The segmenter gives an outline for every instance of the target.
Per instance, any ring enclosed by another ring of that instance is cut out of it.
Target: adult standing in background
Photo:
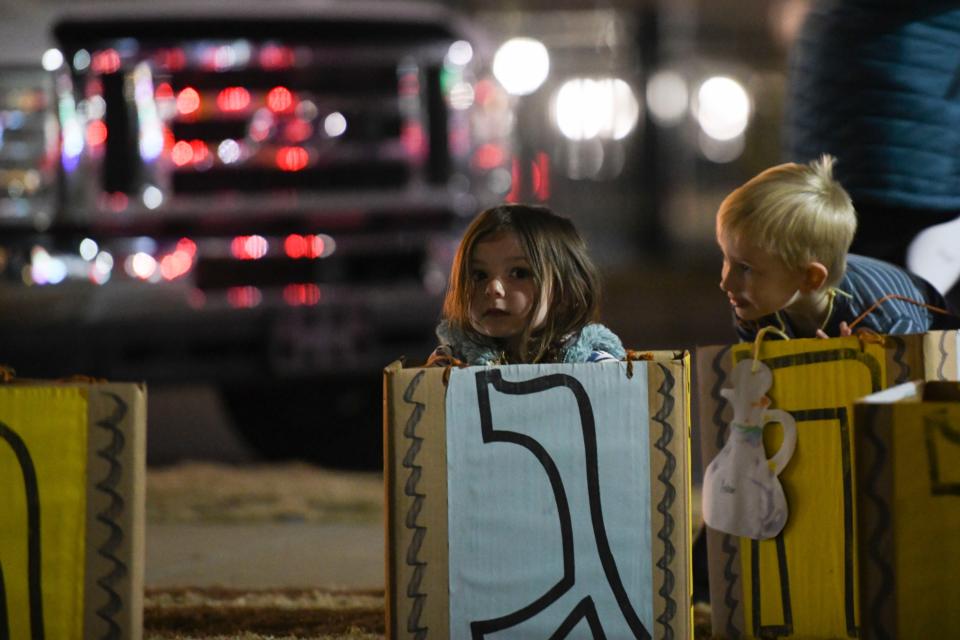
[[[960,79],[960,4],[955,2],[912,0],[829,0],[813,3],[791,52],[785,133],[787,159],[803,163],[827,153],[838,158],[834,173],[850,194],[858,212],[859,226],[851,251],[905,266],[938,286],[955,309],[960,309]]]

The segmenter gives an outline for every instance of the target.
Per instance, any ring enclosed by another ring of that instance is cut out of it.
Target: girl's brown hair
[[[534,333],[528,325],[521,336],[519,353],[506,353],[510,362],[533,363],[556,359],[562,340],[599,316],[599,277],[583,240],[570,220],[542,206],[514,204],[497,206],[483,211],[471,222],[461,241],[452,265],[450,280],[443,308],[443,315],[451,325],[467,334],[473,340],[489,343],[491,339],[476,332],[470,324],[469,316],[474,284],[470,271],[471,256],[477,243],[499,232],[509,231],[515,233],[530,265],[538,292],[548,287],[550,294],[545,324]],[[531,318],[536,316],[543,302],[541,295],[530,313]]]

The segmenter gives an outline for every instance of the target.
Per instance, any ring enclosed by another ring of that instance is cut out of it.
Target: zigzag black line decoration
[[[128,407],[121,397],[109,391],[103,394],[112,399],[116,404],[113,414],[96,422],[96,426],[107,430],[110,434],[110,442],[96,454],[108,463],[109,469],[107,476],[95,485],[96,489],[107,495],[111,501],[104,510],[97,514],[96,519],[108,527],[110,531],[109,537],[98,550],[98,554],[112,564],[111,570],[106,574],[96,579],[96,584],[108,595],[108,602],[96,611],[97,616],[107,623],[109,629],[102,637],[111,640],[120,640],[122,630],[113,617],[123,608],[123,601],[113,586],[127,575],[127,568],[124,562],[117,557],[116,553],[123,541],[124,533],[117,520],[126,508],[122,495],[117,490],[123,471],[119,458],[125,446],[125,438],[119,426],[126,415]]]
[[[734,625],[734,613],[740,602],[733,597],[733,593],[735,582],[738,576],[732,571],[733,565],[738,549],[738,545],[730,545],[731,541],[736,541],[739,539],[727,534],[723,534],[722,545],[722,549],[727,555],[727,560],[724,566],[723,576],[726,583],[726,590],[724,594],[724,604],[727,608],[728,614],[726,625],[726,633],[731,638],[739,638],[741,634],[740,630]]]
[[[715,357],[711,364],[712,371],[715,375],[715,382],[710,391],[710,396],[714,403],[715,409],[711,418],[713,424],[716,428],[717,436],[716,443],[716,447],[718,451],[722,449],[725,443],[725,439],[727,427],[726,423],[722,419],[722,412],[727,401],[721,396],[720,391],[726,381],[727,375],[721,363],[729,350],[729,345],[720,350]]]
[[[416,428],[420,421],[425,410],[425,404],[414,400],[413,395],[424,375],[422,370],[412,380],[403,393],[403,401],[414,406],[404,428],[404,437],[408,438],[411,442],[401,465],[410,470],[404,489],[405,495],[414,499],[405,517],[405,527],[413,531],[413,536],[407,550],[405,561],[407,565],[413,567],[413,572],[407,586],[406,595],[414,601],[407,622],[407,631],[414,634],[417,640],[424,640],[427,636],[428,628],[421,626],[420,619],[427,594],[420,592],[420,586],[427,563],[418,558],[426,533],[426,527],[417,525],[417,520],[425,499],[425,494],[416,492],[422,472],[422,467],[414,463],[422,445],[423,438],[416,435]]]
[[[889,336],[893,341],[896,347],[896,349],[893,357],[893,361],[900,366],[900,370],[895,379],[895,383],[898,384],[908,381],[911,377],[910,369],[907,363],[903,360],[903,356],[906,350],[906,345],[904,340],[895,336]]]
[[[731,347],[727,346],[720,350],[711,363],[711,368],[715,376],[715,382],[711,388],[710,395],[715,407],[711,418],[716,431],[716,446],[718,450],[724,448],[727,425],[722,419],[722,413],[727,400],[720,395],[720,391],[727,379],[727,375],[721,364]],[[741,634],[733,622],[735,612],[740,603],[734,596],[734,586],[738,576],[732,570],[734,560],[738,548],[729,544],[731,536],[723,535],[722,550],[728,554],[724,569],[724,579],[726,583],[726,589],[724,595],[724,606],[727,607],[728,615],[726,626],[726,633],[732,638],[738,638]]]
[[[941,357],[938,366],[937,375],[937,379],[942,381],[947,379],[944,370],[945,365],[947,361],[947,351],[945,347],[947,334],[957,335],[953,332],[943,331],[938,345]]]
[[[671,393],[675,385],[674,377],[664,365],[657,364],[665,377],[657,392],[663,397],[662,405],[653,419],[662,426],[661,434],[654,447],[664,455],[666,460],[658,478],[665,486],[664,496],[657,506],[657,510],[663,517],[663,525],[656,535],[664,545],[663,553],[656,566],[664,572],[664,580],[658,594],[665,599],[664,611],[656,620],[664,626],[663,640],[672,640],[674,632],[671,624],[678,608],[672,595],[675,584],[675,577],[670,567],[675,557],[675,549],[670,539],[674,526],[674,521],[670,511],[676,496],[676,491],[671,481],[676,467],[676,458],[667,447],[673,438],[673,429],[667,419],[671,416],[675,403]]]
[[[875,417],[878,410],[878,405],[868,405],[866,440],[874,447],[874,458],[866,479],[865,495],[876,507],[875,527],[868,534],[867,555],[878,570],[881,577],[880,584],[870,601],[871,636],[884,640],[890,640],[887,630],[881,623],[883,611],[889,605],[888,600],[893,591],[894,576],[887,557],[882,552],[880,544],[885,534],[889,532],[891,521],[888,504],[881,494],[879,484],[887,454],[886,446],[875,430]]]

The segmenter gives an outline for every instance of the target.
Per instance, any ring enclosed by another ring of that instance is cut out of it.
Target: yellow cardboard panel
[[[854,460],[852,413],[854,400],[886,386],[891,364],[901,376],[917,367],[919,346],[908,340],[879,344],[865,343],[854,337],[828,340],[767,341],[755,353],[773,372],[773,384],[768,394],[772,408],[788,411],[796,420],[797,444],[793,457],[780,477],[789,506],[789,519],[783,532],[776,538],[760,542],[708,530],[714,633],[754,638],[764,636],[823,638],[856,637],[859,616],[856,536]],[[731,384],[726,376],[735,362],[755,356],[753,343],[698,350],[698,371],[700,378],[701,441],[704,465],[715,456],[725,441],[731,411],[718,392]],[[783,432],[777,426],[766,429],[764,440],[769,456],[777,449]]]
[[[960,569],[960,544],[955,533],[960,527],[960,452],[960,384],[916,381],[864,399],[856,408],[857,442],[861,452],[858,468],[862,558],[863,638],[929,638],[952,637],[960,624],[960,613],[955,604],[960,597],[960,585],[956,578]]]
[[[960,571],[960,520],[960,403],[897,404],[894,408],[893,450],[896,460],[893,477],[896,553],[897,598],[899,605],[899,637],[941,637],[960,628],[960,585],[958,578]]]
[[[0,387],[0,564],[5,592],[10,638],[39,637],[36,627],[42,624],[45,638],[83,638],[85,544],[87,433],[87,394],[85,389],[56,387]]]

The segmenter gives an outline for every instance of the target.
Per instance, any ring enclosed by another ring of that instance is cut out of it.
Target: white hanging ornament
[[[788,508],[783,489],[778,477],[792,456],[796,445],[796,427],[794,418],[786,411],[769,408],[770,400],[766,395],[772,384],[773,377],[770,369],[758,360],[746,359],[735,365],[731,374],[733,388],[722,389],[720,393],[733,405],[733,415],[727,440],[723,448],[709,464],[705,472],[702,499],[703,514],[706,524],[716,530],[738,536],[760,540],[774,538],[784,527],[788,517]],[[781,423],[783,431],[783,441],[778,451],[768,460],[764,449],[762,434],[766,424]]]

